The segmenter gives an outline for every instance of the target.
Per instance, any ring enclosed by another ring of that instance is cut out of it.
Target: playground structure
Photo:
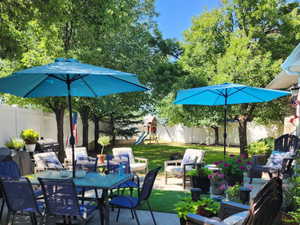
[[[137,139],[135,143],[135,145],[142,144],[140,143],[146,142],[151,144],[152,143],[158,143],[157,128],[157,119],[153,116],[149,116],[145,118],[144,122],[143,131]]]

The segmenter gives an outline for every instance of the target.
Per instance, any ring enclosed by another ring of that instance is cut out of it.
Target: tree
[[[280,70],[280,65],[284,56],[284,59],[299,41],[299,3],[295,2],[289,3],[283,0],[268,0],[264,1],[256,0],[234,0],[232,1],[224,1],[221,8],[206,12],[199,16],[194,18],[192,26],[185,32],[185,41],[182,43],[183,53],[178,62],[187,73],[173,87],[177,87],[175,90],[182,88],[189,88],[226,82],[238,83],[260,87],[265,87],[274,77]],[[261,104],[243,104],[229,107],[230,111],[229,116],[233,119],[237,120],[239,125],[239,136],[241,153],[246,153],[247,139],[247,123],[256,118],[256,121],[267,121],[282,120],[284,115],[288,111],[287,107],[281,108],[278,113],[271,113],[280,108],[282,101],[275,101],[271,103]],[[182,116],[178,116],[177,122],[184,122],[190,114],[185,114],[187,109],[191,110],[194,106],[175,107]],[[212,111],[201,108],[201,114],[207,118]],[[174,107],[169,106],[172,108],[166,110],[169,114],[173,115],[176,113],[171,113]],[[220,122],[220,113],[217,117],[218,125]]]

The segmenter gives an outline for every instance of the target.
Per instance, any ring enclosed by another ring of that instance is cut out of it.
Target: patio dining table
[[[108,192],[113,189],[117,187],[121,184],[133,178],[133,174],[125,174],[121,175],[117,174],[110,174],[106,175],[95,172],[89,172],[83,177],[77,178],[73,178],[74,183],[76,187],[90,188],[99,190],[102,190],[102,197],[97,199],[101,217],[100,224],[108,225],[110,224],[109,219],[109,209]],[[72,172],[68,171],[63,173],[60,171],[46,171],[42,172],[27,176],[30,180],[33,185],[39,185],[38,178],[61,179],[68,179],[72,178]]]

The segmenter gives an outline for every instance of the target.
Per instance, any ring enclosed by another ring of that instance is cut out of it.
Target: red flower
[[[224,167],[229,167],[230,165],[231,164],[225,163],[224,162]]]
[[[241,163],[242,161],[243,160],[239,159],[235,161],[238,163]]]
[[[242,170],[246,170],[246,167],[244,166],[240,166],[241,171]]]
[[[254,164],[250,161],[249,161],[245,164],[250,165]]]
[[[230,155],[228,156],[232,158],[236,156],[234,154],[230,154]]]

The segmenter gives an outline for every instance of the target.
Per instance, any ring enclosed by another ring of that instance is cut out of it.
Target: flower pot
[[[186,220],[184,218],[180,218],[180,225],[186,225]]]
[[[199,188],[201,188],[204,193],[208,193],[210,188],[210,179],[207,177],[199,177]]]
[[[105,154],[100,154],[98,155],[97,155],[99,163],[102,164],[104,164],[105,158]]]
[[[224,194],[225,188],[222,187],[227,184],[224,184],[227,182],[223,181],[223,182],[211,183],[211,193],[215,195],[220,195]]]
[[[225,175],[225,180],[226,180],[228,185],[230,186],[234,186],[236,184],[242,184],[243,182],[243,174],[237,174],[239,175],[234,174],[234,175],[232,174],[230,175]]]
[[[28,152],[34,152],[36,147],[36,144],[25,144],[25,147]]]

